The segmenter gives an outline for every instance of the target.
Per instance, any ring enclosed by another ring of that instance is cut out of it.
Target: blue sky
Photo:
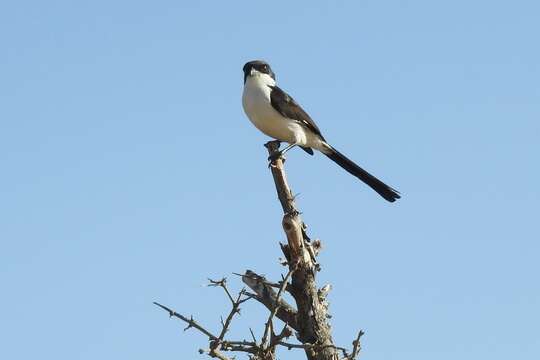
[[[300,150],[291,151],[286,164],[290,182],[312,236],[322,238],[320,284],[333,283],[330,299],[335,342],[348,346],[359,328],[365,329],[363,359],[538,359],[540,310],[539,259],[540,51],[538,45],[540,4],[534,1],[348,1],[322,2],[34,1],[21,1],[0,4],[0,167],[0,317],[1,359],[108,359],[197,359],[206,339],[198,333],[186,331],[151,304],[155,299],[217,330],[220,316],[228,311],[227,299],[217,290],[204,287],[207,277],[229,276],[233,290],[242,286],[231,273],[252,269],[276,280],[284,269],[278,265],[281,215],[262,145],[267,139],[248,122],[241,109],[242,67],[247,60],[263,58],[272,64],[280,86],[291,93],[310,113],[333,146],[403,193],[402,200],[392,205],[321,156],[309,157]],[[266,313],[255,303],[248,303],[230,336],[248,338],[251,326],[260,337]],[[285,352],[282,358],[303,359],[302,353]]]

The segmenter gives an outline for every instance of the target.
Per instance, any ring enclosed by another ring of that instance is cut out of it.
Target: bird
[[[244,81],[242,100],[243,108],[248,118],[258,130],[270,137],[289,144],[276,155],[281,156],[293,147],[298,146],[311,155],[315,154],[312,149],[319,151],[345,170],[366,184],[386,200],[390,202],[394,202],[401,197],[400,193],[372,175],[337,150],[327,142],[317,125],[303,108],[288,94],[277,85],[275,74],[268,63],[262,60],[255,60],[247,62],[243,67]]]

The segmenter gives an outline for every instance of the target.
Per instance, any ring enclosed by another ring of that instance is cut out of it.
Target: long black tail
[[[356,177],[368,185],[385,199],[390,202],[393,202],[401,197],[399,192],[384,183],[363,169],[338,151],[331,147],[329,148],[331,149],[325,150],[324,154],[348,172]]]

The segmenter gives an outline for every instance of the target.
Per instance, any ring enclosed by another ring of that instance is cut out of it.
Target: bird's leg
[[[269,156],[268,159],[271,163],[281,157],[284,161],[285,159],[283,155],[292,148],[298,144],[296,144],[294,143],[289,145],[282,150],[276,152]]]
[[[298,144],[295,143],[291,144],[286,147],[282,150],[280,151],[280,155],[282,156],[289,150],[297,145]]]

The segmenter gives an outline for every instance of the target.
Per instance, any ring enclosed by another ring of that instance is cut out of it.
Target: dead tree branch
[[[356,360],[361,350],[360,339],[364,333],[361,329],[352,344],[352,349],[349,353],[345,348],[336,346],[332,339],[329,319],[327,295],[331,288],[330,284],[318,289],[315,278],[320,268],[316,258],[322,246],[320,241],[310,239],[295,203],[295,199],[287,181],[284,169],[284,160],[279,151],[280,141],[273,141],[266,144],[271,161],[270,168],[275,184],[277,194],[283,210],[282,226],[288,242],[280,245],[286,260],[282,264],[288,266],[288,273],[278,282],[272,282],[250,270],[241,275],[243,281],[254,293],[247,292],[244,288],[234,297],[228,288],[226,278],[219,280],[209,279],[209,286],[222,288],[231,304],[231,309],[225,320],[221,319],[221,329],[218,335],[208,330],[191,317],[184,316],[164,305],[154,302],[159,307],[168,312],[170,317],[175,317],[188,324],[184,331],[192,327],[207,336],[209,341],[209,348],[199,350],[199,352],[221,360],[232,360],[224,353],[229,352],[246,352],[251,360],[275,360],[276,347],[280,346],[289,349],[300,349],[304,351],[308,360]],[[263,330],[263,334],[260,344],[251,328],[249,329],[253,341],[226,339],[226,335],[231,326],[234,316],[240,313],[240,305],[251,299],[255,299],[270,311]],[[279,335],[274,332],[274,321],[276,317],[285,323]],[[286,291],[294,298],[296,309],[282,298]],[[299,344],[285,341],[293,335],[293,328]]]
[[[194,328],[208,337],[210,349],[200,349],[199,353],[206,353],[210,356],[222,360],[231,360],[221,351],[243,352],[252,354],[256,354],[260,352],[260,347],[254,342],[244,341],[231,341],[225,340],[225,336],[231,325],[234,315],[240,313],[240,305],[251,298],[245,295],[245,289],[240,290],[235,300],[231,294],[226,284],[226,278],[219,280],[213,280],[209,279],[209,286],[218,287],[222,288],[231,302],[231,309],[225,321],[221,320],[222,328],[220,332],[217,336],[195,321],[192,316],[189,318],[173,310],[168,307],[156,302],[154,304],[168,312],[170,317],[175,317],[180,319],[188,324],[184,331],[190,328]]]
[[[300,217],[300,213],[297,209],[293,194],[288,184],[284,168],[283,158],[279,156],[279,141],[273,141],[266,144],[270,158],[275,159],[271,162],[270,167],[276,187],[276,191],[284,213],[282,225],[287,238],[287,245],[282,245],[283,252],[288,261],[289,267],[296,266],[294,273],[292,273],[291,294],[295,300],[297,307],[297,315],[298,333],[297,338],[303,344],[307,343],[316,345],[304,349],[309,360],[331,360],[338,359],[338,353],[332,339],[330,326],[327,321],[328,316],[327,307],[322,304],[317,293],[315,278],[317,267],[305,241],[306,227]]]
[[[270,333],[272,325],[272,319],[276,314],[279,308],[279,303],[282,294],[287,285],[288,281],[290,277],[296,269],[296,265],[291,266],[287,274],[282,281],[281,286],[277,294],[272,311],[271,311],[266,324],[263,337],[261,342],[263,347],[266,346],[267,341]]]
[[[296,320],[296,310],[284,300],[281,298],[277,299],[277,295],[273,288],[277,285],[280,289],[281,284],[267,282],[265,278],[257,274],[248,269],[242,277],[242,281],[252,289],[256,293],[251,296],[264,305],[271,312],[276,306],[276,301],[278,305],[275,316],[279,319],[293,328],[293,329],[298,330],[298,326]],[[290,290],[290,283],[285,286]]]
[[[242,298],[243,295],[245,295],[245,289],[242,289],[238,294],[236,299],[233,298],[226,284],[226,278],[222,278],[221,280],[217,280],[208,279],[210,282],[208,286],[217,287],[221,287],[224,291],[231,302],[232,308],[224,323],[222,319],[222,331],[218,337],[218,341],[215,346],[216,348],[219,346],[219,342],[222,342],[226,333],[229,329],[232,320],[235,314],[240,313],[240,304],[250,299],[249,297]]]
[[[345,356],[343,360],[353,360],[357,358],[361,350],[361,346],[360,339],[364,334],[364,331],[360,330],[355,340],[352,342],[353,348],[350,354],[346,353],[345,352]]]
[[[183,330],[185,331],[189,329],[190,328],[194,328],[198,330],[204,334],[211,340],[216,340],[219,338],[218,337],[214,335],[196,322],[193,318],[192,316],[188,318],[165,306],[157,302],[153,302],[155,305],[163,309],[169,313],[169,317],[176,317],[182,320],[188,324],[188,326]]]

